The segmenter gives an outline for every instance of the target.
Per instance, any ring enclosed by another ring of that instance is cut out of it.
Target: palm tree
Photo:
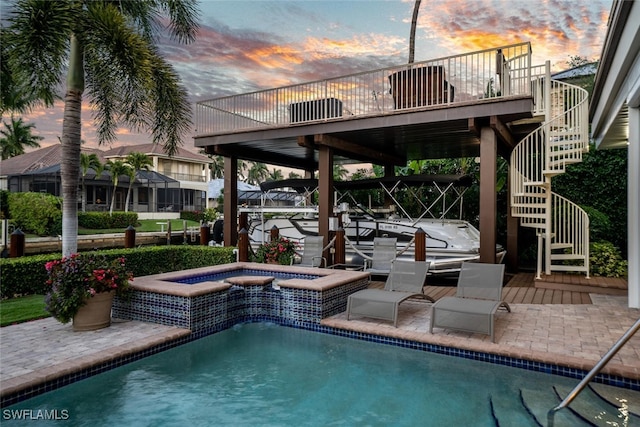
[[[7,17],[9,25],[2,33],[2,44],[7,46],[8,67],[2,67],[2,73],[10,73],[10,78],[2,75],[2,82],[9,80],[17,82],[28,92],[27,100],[34,98],[52,107],[60,86],[66,78],[65,106],[62,130],[62,161],[61,166],[63,206],[62,241],[62,254],[67,256],[77,251],[77,205],[80,162],[81,109],[86,82],[87,93],[98,129],[98,143],[107,143],[115,140],[117,127],[124,123],[135,129],[151,130],[154,143],[162,143],[167,154],[173,155],[181,143],[181,138],[189,131],[191,110],[186,91],[179,83],[179,78],[170,65],[161,57],[155,44],[158,29],[166,28],[180,42],[194,41],[197,28],[197,0],[138,0],[134,1],[88,0],[66,1],[34,0],[15,0]]]
[[[273,181],[278,181],[283,179],[285,177],[280,169],[274,169],[269,173],[268,180]]]
[[[333,166],[333,179],[337,181],[341,181],[347,177],[349,172],[348,171],[343,165],[335,163]]]
[[[269,172],[267,167],[265,163],[257,162],[253,162],[252,166],[248,169],[247,176],[247,183],[257,185],[261,182],[265,181],[269,176]]]
[[[126,198],[125,207],[125,212],[128,212],[131,191],[134,183],[137,172],[141,170],[149,170],[153,163],[152,159],[147,155],[143,153],[139,152],[131,152],[126,158],[126,163],[131,167],[131,172],[129,176],[130,180]]]
[[[0,130],[0,134],[3,136],[0,140],[1,159],[4,160],[25,153],[25,147],[32,147],[36,148],[40,147],[39,141],[45,138],[40,136],[32,135],[31,130],[35,125],[31,123],[29,124],[24,124],[21,117],[16,120],[12,115],[10,124],[3,122],[5,128]]]
[[[107,170],[111,176],[113,187],[110,208],[109,213],[112,214],[115,202],[115,197],[116,191],[119,181],[119,176],[131,176],[132,169],[129,165],[124,162],[120,160],[108,160],[105,166],[105,170]]]
[[[414,5],[411,24],[409,46],[409,54],[408,63],[411,64],[414,62],[415,50],[415,36],[418,16],[421,0],[415,0]]]
[[[224,177],[224,157],[217,155],[209,155],[213,162],[209,164],[210,176],[211,179],[218,179]]]
[[[86,195],[85,178],[87,174],[89,169],[93,169],[96,173],[96,178],[98,178],[103,170],[103,166],[100,160],[96,154],[80,153],[80,163],[82,184],[82,212],[86,212]]]

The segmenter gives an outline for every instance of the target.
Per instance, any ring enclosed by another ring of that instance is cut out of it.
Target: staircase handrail
[[[560,404],[548,411],[547,416],[547,427],[553,427],[554,421],[555,413],[562,409],[567,407],[583,390],[587,385],[604,367],[618,352],[640,328],[640,317],[625,333],[614,345],[600,360],[572,391],[565,398]]]

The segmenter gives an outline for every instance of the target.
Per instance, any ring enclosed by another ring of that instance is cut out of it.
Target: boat
[[[456,275],[459,271],[463,261],[479,262],[480,232],[469,221],[461,220],[463,196],[473,181],[468,175],[410,175],[334,182],[335,198],[334,216],[330,229],[334,230],[341,226],[345,231],[347,264],[364,265],[364,259],[372,254],[374,237],[397,237],[398,258],[414,258],[413,238],[417,230],[422,229],[426,234],[426,257],[430,264],[430,275]],[[318,181],[314,179],[287,179],[261,183],[260,188],[264,195],[260,206],[240,207],[239,212],[248,212],[248,233],[251,244],[255,247],[269,239],[272,228],[277,227],[280,235],[301,245],[305,236],[318,235],[318,208],[311,203],[318,188]],[[363,190],[381,189],[387,200],[385,209],[371,207],[370,195],[368,207],[361,202]],[[270,206],[268,201],[275,199],[268,194],[274,191],[289,193],[291,202],[290,206]],[[399,196],[401,194],[412,196],[414,205],[420,206],[421,214],[412,216],[408,208],[401,205]],[[496,246],[496,259],[501,263],[506,250],[500,245]],[[420,189],[428,187],[427,191]]]

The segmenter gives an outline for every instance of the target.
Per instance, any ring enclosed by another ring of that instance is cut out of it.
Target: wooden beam
[[[214,146],[212,154],[227,157],[236,157],[240,159],[257,162],[265,163],[287,167],[292,167],[305,170],[310,169],[317,169],[317,161],[314,160],[312,155],[307,159],[301,159],[277,153],[263,151],[241,146],[234,148],[223,146]]]
[[[314,137],[314,143],[319,146],[326,146],[339,152],[346,153],[348,157],[358,160],[361,160],[378,164],[392,164],[402,166],[406,164],[406,159],[385,153],[378,150],[371,149],[361,145],[346,141],[331,135],[321,134],[316,134]]]
[[[511,133],[507,127],[502,123],[497,116],[490,116],[490,126],[497,134],[500,139],[504,142],[512,149],[514,148],[516,144]]]

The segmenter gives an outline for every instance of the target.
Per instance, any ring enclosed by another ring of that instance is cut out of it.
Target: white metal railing
[[[339,120],[352,117],[373,116],[389,114],[402,110],[482,101],[493,97],[532,96],[531,45],[527,42],[501,47],[387,68],[328,79],[197,102],[195,113],[196,137],[201,136],[267,128],[287,126],[318,121]]]
[[[534,96],[534,114],[545,114],[545,122],[521,141],[511,153],[510,183],[512,215],[521,218],[521,225],[536,228],[538,232],[539,244],[544,246],[545,271],[548,275],[553,270],[584,271],[589,277],[589,220],[585,211],[570,201],[551,192],[551,177],[565,172],[566,165],[582,161],[582,154],[588,150],[588,93],[584,89],[551,79],[549,61],[543,69],[535,66],[532,70],[532,92]],[[584,261],[582,266],[570,266],[560,263],[552,264],[553,260],[557,261],[574,260]],[[541,271],[542,247],[539,247],[537,278]],[[552,253],[553,249],[569,250],[569,253]]]

